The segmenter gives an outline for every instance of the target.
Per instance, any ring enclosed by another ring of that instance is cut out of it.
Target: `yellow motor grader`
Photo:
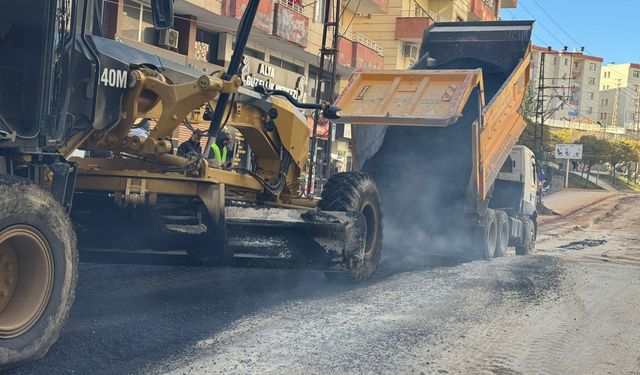
[[[72,304],[76,279],[79,243],[80,257],[90,261],[276,267],[315,269],[327,272],[329,277],[344,277],[357,281],[371,277],[380,257],[382,230],[381,210],[376,187],[366,173],[352,172],[338,174],[329,180],[319,200],[299,195],[301,176],[309,151],[309,129],[298,107],[322,111],[326,117],[335,117],[338,109],[328,104],[314,105],[297,102],[285,92],[244,89],[237,74],[259,1],[250,0],[238,29],[234,53],[226,72],[208,76],[101,36],[97,0],[24,0],[6,2],[0,15],[0,213],[0,368],[43,356],[57,338]],[[192,111],[206,105],[213,108],[205,152],[180,158],[171,152],[170,136]],[[212,163],[207,154],[218,133],[230,126],[242,135],[248,156],[242,164],[229,167]],[[173,0],[151,1],[155,28],[169,28],[173,19]],[[145,138],[131,132],[139,118],[157,118],[157,124]],[[76,149],[100,152],[103,157],[70,158]]]

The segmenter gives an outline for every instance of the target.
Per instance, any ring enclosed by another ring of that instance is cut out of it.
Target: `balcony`
[[[271,35],[274,23],[274,5],[272,1],[261,1],[259,5],[253,26],[270,34]],[[249,1],[247,0],[225,0],[223,4],[223,16],[233,17],[239,20],[243,15]]]
[[[417,43],[421,42],[425,29],[437,22],[446,22],[445,18],[430,10],[426,10],[415,3],[412,5],[414,9],[404,10],[401,13],[401,17],[396,17],[395,38],[406,42]]]
[[[338,64],[346,66],[352,66],[353,58],[353,41],[343,37],[339,39],[338,48]]]
[[[364,15],[369,14],[387,14],[389,10],[389,0],[360,0],[358,1],[346,1],[346,9],[347,9],[354,13],[359,13]],[[345,2],[342,3],[345,4]]]
[[[470,0],[470,11],[469,16],[470,20],[479,21],[493,21],[497,20],[496,14],[495,4],[495,0]]]
[[[516,0],[501,0],[501,8],[517,8],[517,5],[518,1]]]
[[[383,48],[374,41],[363,34],[347,31],[342,28],[340,30],[342,37],[339,41],[338,63],[342,65],[357,69],[370,70],[384,69],[384,63]]]
[[[302,47],[306,47],[308,39],[309,18],[305,14],[305,8],[290,0],[279,0],[275,5],[275,9],[273,35],[291,42]]]

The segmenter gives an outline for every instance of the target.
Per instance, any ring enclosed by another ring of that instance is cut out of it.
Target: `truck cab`
[[[535,215],[538,185],[537,180],[537,172],[536,161],[534,153],[524,145],[516,145],[512,150],[502,167],[495,182],[494,190],[504,190],[509,189],[514,190],[516,195],[508,197],[512,204],[501,202],[503,195],[499,194],[494,194],[494,199],[498,197],[498,201],[493,201],[491,206],[495,208],[508,208],[519,214],[530,216]]]

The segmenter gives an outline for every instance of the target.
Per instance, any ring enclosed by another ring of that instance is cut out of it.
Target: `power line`
[[[532,0],[543,13],[566,35],[574,42],[580,45],[580,43],[559,24],[544,8],[536,0]],[[640,94],[631,91],[630,87],[621,87],[619,86],[614,89],[617,90],[618,96],[624,99],[629,100],[633,100],[639,96]],[[520,4],[523,8],[528,13],[533,17],[537,19],[543,29],[544,29],[553,36],[555,40],[559,41],[559,39],[555,37],[545,25],[542,21],[538,20],[521,1]],[[623,78],[627,78],[620,73],[616,71],[610,70],[617,76]],[[585,49],[586,52],[593,55],[590,51]],[[598,87],[598,91],[607,91],[605,90],[600,90]]]
[[[537,0],[533,0],[539,9],[540,8],[544,13],[564,34],[568,36],[570,40],[571,40],[578,45],[582,45],[581,43],[577,42],[577,40],[562,27],[551,15],[551,14],[544,9]],[[531,16],[535,18],[535,16],[526,8],[521,0],[520,4]],[[615,71],[613,71],[615,75],[622,78],[626,78],[621,74]],[[586,49],[584,51],[591,55],[597,55]],[[544,26],[542,22],[538,20],[538,21],[544,29],[548,31],[548,29]],[[559,40],[555,36],[554,39]]]
[[[520,6],[532,17],[533,17],[548,34],[559,43],[564,46],[564,43],[556,37],[554,33],[553,33],[540,21],[537,18],[521,1]]]
[[[583,45],[575,39],[557,22],[555,20],[538,2],[537,0],[532,0],[536,5],[536,6],[542,10],[545,15],[566,35],[575,43],[578,45]],[[521,4],[522,6],[522,2],[521,0]]]

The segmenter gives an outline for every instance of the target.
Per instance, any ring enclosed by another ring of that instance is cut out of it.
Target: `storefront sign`
[[[291,96],[297,100],[304,100],[303,96],[306,83],[306,77],[299,75],[295,78],[295,87],[290,87],[285,84],[275,83],[282,82],[291,81],[293,74],[282,70],[266,63],[260,62],[257,66],[257,70],[253,71],[251,66],[251,62],[247,56],[243,56],[241,68],[241,78],[245,86],[252,87],[261,85],[270,90],[282,90],[288,92]]]

